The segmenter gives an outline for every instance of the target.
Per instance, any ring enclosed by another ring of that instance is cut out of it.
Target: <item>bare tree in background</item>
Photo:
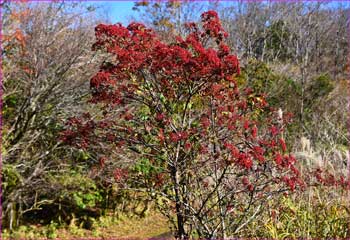
[[[308,2],[282,3],[262,2],[236,2],[222,8],[222,16],[224,24],[230,34],[230,44],[242,59],[243,66],[250,57],[268,63],[271,68],[278,73],[292,79],[298,88],[299,100],[298,104],[299,108],[295,113],[299,120],[301,134],[310,134],[313,130],[305,123],[311,119],[304,119],[310,110],[308,99],[311,94],[307,91],[316,86],[312,81],[322,74],[329,74],[336,85],[349,74],[346,63],[349,53],[349,47],[345,40],[349,32],[349,10],[348,5],[340,3],[336,6],[323,2],[312,3]]]
[[[3,100],[4,104],[3,113],[3,193],[2,198],[4,223],[8,225],[10,229],[19,224],[20,217],[28,211],[40,209],[41,204],[51,202],[50,193],[54,192],[53,186],[48,185],[47,173],[53,174],[58,171],[64,171],[65,162],[63,151],[58,140],[58,133],[68,114],[80,111],[82,99],[88,90],[86,81],[93,73],[94,59],[90,50],[93,39],[93,28],[94,16],[93,9],[84,7],[77,3],[37,3],[33,4],[21,3],[8,3],[4,18],[4,49],[2,53],[3,61]],[[47,193],[48,199],[40,199],[37,195],[45,195]]]
[[[141,1],[135,3],[133,10],[138,12],[139,17],[134,20],[143,22],[154,29],[156,31],[161,34],[164,39],[170,38],[176,34],[180,35],[184,35],[185,33],[184,23],[189,22],[194,22],[198,21],[198,13],[202,11],[205,7],[203,3],[198,2],[186,1]],[[210,4],[213,8],[217,4],[216,0]]]

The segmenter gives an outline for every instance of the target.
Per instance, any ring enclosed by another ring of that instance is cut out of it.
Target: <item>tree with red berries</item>
[[[131,163],[122,165],[114,172],[115,181],[130,188],[145,189],[156,202],[158,207],[174,225],[177,238],[186,238],[192,235],[209,238],[223,238],[239,233],[252,219],[263,211],[264,204],[274,195],[293,190],[302,185],[294,157],[288,153],[282,134],[284,126],[289,121],[289,116],[275,113],[267,104],[262,95],[257,95],[250,89],[240,89],[235,79],[240,72],[238,58],[230,53],[230,49],[225,43],[226,33],[222,27],[217,12],[209,11],[201,14],[201,24],[189,23],[185,25],[187,33],[185,38],[177,36],[173,43],[165,43],[150,29],[139,23],[131,23],[127,28],[120,24],[110,25],[99,24],[96,28],[96,42],[92,49],[109,55],[109,60],[102,64],[99,71],[90,81],[92,94],[91,103],[102,109],[103,113],[99,118],[72,119],[68,122],[70,126],[63,134],[63,140],[80,148],[96,147],[103,142],[115,147],[121,159],[135,159]]]

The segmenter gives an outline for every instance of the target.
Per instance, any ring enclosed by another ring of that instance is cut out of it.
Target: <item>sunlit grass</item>
[[[157,238],[171,237],[170,229],[165,218],[157,212],[152,212],[144,218],[136,217],[129,217],[122,215],[116,217],[112,215],[103,216],[98,219],[93,221],[92,230],[83,229],[82,226],[72,223],[67,226],[59,226],[55,223],[45,226],[40,226],[32,225],[19,227],[18,229],[11,233],[5,230],[3,233],[3,239],[31,239],[35,240],[44,239],[58,239],[63,240],[74,239],[89,238],[108,239],[113,238],[134,239]]]

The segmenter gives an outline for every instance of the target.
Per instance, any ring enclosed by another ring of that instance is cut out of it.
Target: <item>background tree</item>
[[[159,36],[160,36],[165,40],[171,41],[174,36],[177,35],[184,36],[186,33],[186,29],[184,26],[185,23],[192,22],[196,22],[200,21],[197,13],[202,11],[208,8],[213,9],[218,6],[218,1],[212,1],[206,5],[200,2],[184,1],[142,1],[140,2],[136,2],[133,8],[134,11],[139,12],[136,18],[135,16],[135,21],[143,22],[147,26],[155,30]]]
[[[330,76],[330,84],[334,86],[342,85],[343,74],[348,75],[343,58],[348,55],[348,47],[341,43],[348,31],[345,26],[349,25],[349,18],[343,14],[348,11],[348,6],[341,4],[332,7],[326,3],[311,3],[301,2],[289,4],[283,3],[238,3],[221,7],[223,22],[230,34],[229,44],[240,56],[243,68],[253,58],[260,60],[264,59],[265,63],[277,77],[280,86],[286,86],[284,93],[282,88],[273,88],[265,94],[274,96],[277,92],[281,92],[280,106],[286,104],[285,109],[293,113],[296,118],[294,122],[293,134],[296,142],[303,135],[313,139],[313,143],[322,142],[322,138],[317,137],[320,128],[313,124],[309,117],[311,112],[319,116],[320,110],[310,109],[308,103],[312,99],[310,90],[314,84],[314,80],[326,75]],[[292,95],[299,101],[283,101],[288,95]],[[337,71],[334,67],[335,61],[338,69],[343,67],[343,71]],[[327,94],[322,97],[323,101],[327,99]],[[333,135],[329,131],[326,135]],[[290,89],[295,89],[291,94]],[[321,124],[327,125],[326,121]],[[337,128],[332,131],[338,132]],[[299,109],[294,108],[299,105]],[[257,54],[263,52],[265,54]]]
[[[57,175],[64,174],[69,170],[68,166],[70,160],[66,151],[57,140],[60,131],[68,113],[79,112],[82,107],[82,100],[88,89],[84,80],[94,73],[92,69],[95,64],[95,60],[89,49],[93,35],[89,26],[93,21],[93,13],[77,3],[57,3],[47,4],[9,3],[4,15],[3,44],[2,56],[3,60],[3,124],[2,155],[3,165],[2,186],[3,224],[11,229],[20,223],[22,216],[32,211],[39,211],[43,205],[55,205],[59,195],[59,183],[54,180]]]

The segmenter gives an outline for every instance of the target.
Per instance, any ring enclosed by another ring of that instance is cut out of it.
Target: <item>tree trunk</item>
[[[180,184],[179,183],[179,179],[178,175],[177,168],[176,166],[173,166],[171,171],[174,184],[175,202],[176,209],[177,225],[177,231],[176,238],[179,239],[184,239],[186,238],[186,234],[184,226],[185,223],[182,210],[183,210],[182,204],[181,202],[179,188]]]

